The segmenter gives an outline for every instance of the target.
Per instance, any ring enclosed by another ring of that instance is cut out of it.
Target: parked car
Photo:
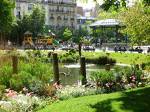
[[[115,47],[114,50],[116,52],[120,51],[121,52],[122,51],[123,52],[127,51],[126,47]]]
[[[91,46],[85,46],[84,45],[83,50],[88,51],[95,51],[95,47]]]
[[[143,51],[144,50],[139,47],[134,48],[136,49],[132,48],[130,48],[129,51],[131,52],[135,52],[142,53]]]
[[[65,51],[72,50],[77,50],[77,48],[76,47],[64,46],[60,49],[63,50],[67,50]]]

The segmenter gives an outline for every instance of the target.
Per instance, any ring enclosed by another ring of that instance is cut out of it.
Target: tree
[[[64,41],[68,41],[70,38],[71,40],[72,34],[71,30],[67,29],[69,28],[66,28],[63,34],[63,36],[62,40]]]
[[[0,3],[0,37],[5,37],[6,32],[10,32],[11,30],[11,26],[12,28],[14,18],[12,14],[12,10],[14,7],[14,3],[10,0],[1,0]],[[5,42],[5,39],[4,40]],[[5,44],[4,45],[5,47]]]
[[[143,4],[146,6],[150,6],[150,0],[143,0]]]
[[[17,25],[14,26],[12,31],[11,34],[12,39],[11,40],[16,42],[17,40],[17,44],[18,42],[21,46],[23,40],[24,34],[27,31],[29,31],[33,33],[33,37],[37,37],[37,36],[40,32],[41,34],[45,33],[44,29],[45,23],[45,16],[44,11],[41,7],[37,6],[34,6],[34,7],[31,14],[29,15],[24,15],[21,19],[17,19]]]
[[[132,45],[137,44],[137,45],[150,44],[150,13],[145,13],[145,12],[144,8],[145,9],[141,4],[139,4],[135,5],[136,6],[130,8],[126,11],[120,15],[120,20],[121,20],[125,23],[126,27],[123,31],[123,32],[128,34],[130,36],[129,40],[130,39],[132,43]]]
[[[31,22],[31,32],[32,32],[34,37],[35,37],[39,34],[37,33],[43,33],[45,22],[45,15],[44,11],[41,7],[37,6],[36,5],[33,9],[33,11],[31,15],[30,14]]]
[[[31,31],[31,26],[32,28],[31,24],[31,20],[30,15],[23,15],[25,16],[21,19],[17,19],[17,24],[13,26],[11,33],[11,39],[10,39],[13,43],[13,41],[18,43],[17,44],[19,43],[21,45],[23,40],[24,34],[26,31]]]
[[[14,18],[12,14],[12,10],[14,7],[13,1],[12,3],[10,0],[1,0],[0,3],[0,32],[6,32],[10,31],[10,29],[12,25]]]
[[[114,8],[112,9],[117,10],[121,7],[126,7],[126,1],[128,0],[103,0],[103,5],[102,3],[101,8],[105,10],[106,11],[108,11],[110,8]],[[87,2],[89,0],[80,0],[83,2]],[[99,0],[92,0],[97,3],[98,3]]]
[[[112,8],[112,9],[117,11],[118,9],[122,7],[126,8],[126,1],[128,0],[104,0],[104,2],[101,6],[101,8],[105,10],[106,11],[107,11]]]
[[[87,35],[89,34],[86,28],[82,27],[80,27],[80,28],[74,31],[73,39],[73,43],[74,42],[78,44],[79,54],[81,57],[81,51],[82,43],[84,39],[85,36],[89,36]]]

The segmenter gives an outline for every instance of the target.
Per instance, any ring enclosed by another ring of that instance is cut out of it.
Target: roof
[[[104,19],[106,20],[102,20],[96,21],[90,25],[90,27],[103,26],[109,27],[114,26],[122,26],[122,24],[119,20],[115,19]]]
[[[31,34],[31,35],[33,34],[29,31],[27,31],[23,34],[27,35],[25,34]]]
[[[95,20],[95,18],[93,17],[88,17],[82,16],[78,16],[77,19],[81,19],[88,20]]]

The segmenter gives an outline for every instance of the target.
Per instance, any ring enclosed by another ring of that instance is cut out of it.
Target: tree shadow
[[[121,97],[112,99],[105,100],[97,103],[93,105],[90,105],[90,107],[96,109],[96,112],[130,112],[128,111],[133,112],[150,112],[150,87],[146,88],[140,89],[134,91],[124,92],[123,93]]]

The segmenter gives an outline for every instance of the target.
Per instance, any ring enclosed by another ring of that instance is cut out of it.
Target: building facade
[[[76,0],[16,0],[16,6],[14,10],[14,15],[19,18],[23,17],[26,14],[30,14],[32,11],[34,4],[38,4],[42,7],[44,8],[45,12],[45,24],[51,28],[57,29],[63,27],[77,28],[76,27],[77,22],[76,15]]]

